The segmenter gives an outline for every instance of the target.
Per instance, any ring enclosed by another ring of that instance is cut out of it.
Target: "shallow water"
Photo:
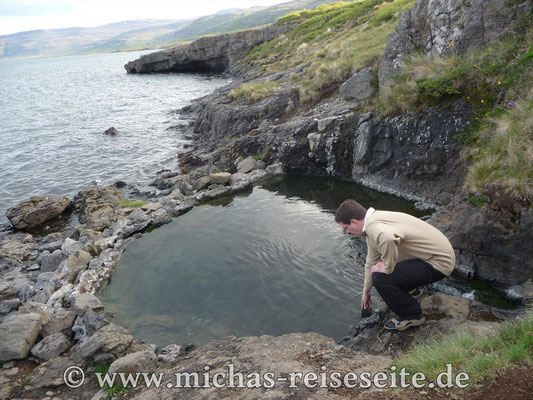
[[[174,74],[128,75],[123,67],[125,63],[138,57],[140,52],[105,54],[0,62],[0,222],[6,222],[5,210],[32,195],[64,195],[71,197],[81,190],[95,184],[106,185],[121,180],[131,183],[148,184],[158,170],[164,168],[176,168],[178,151],[187,142],[179,128],[172,128],[184,123],[174,111],[188,104],[191,100],[209,93],[227,82],[219,76],[195,74]],[[120,133],[116,136],[107,136],[102,133],[113,125]]]
[[[334,210],[345,198],[356,198],[365,205],[383,209],[399,210],[421,216],[409,202],[349,183],[331,179],[306,177],[287,177],[276,179],[245,193],[208,202],[134,242],[123,255],[109,285],[100,296],[107,310],[114,314],[115,321],[138,337],[159,345],[192,343],[199,345],[224,336],[277,335],[293,332],[319,332],[338,340],[347,334],[349,326],[360,320],[360,294],[364,280],[363,268],[366,249],[363,240],[344,233],[334,221]],[[379,297],[374,293],[374,305],[379,304]]]

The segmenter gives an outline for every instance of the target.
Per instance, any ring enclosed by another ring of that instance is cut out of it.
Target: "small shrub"
[[[145,201],[136,201],[130,200],[124,199],[126,200],[120,200],[119,203],[120,206],[126,208],[136,208],[141,207],[147,204],[149,202]]]

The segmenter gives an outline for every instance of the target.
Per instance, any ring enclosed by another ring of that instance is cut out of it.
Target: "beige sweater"
[[[427,262],[448,277],[452,272],[455,264],[455,254],[449,241],[439,230],[425,222],[411,215],[399,212],[381,211],[375,211],[368,219],[365,227],[366,239],[368,250],[365,267],[365,276],[364,289],[368,290],[372,287],[371,268],[382,259],[387,274],[392,273],[397,262],[412,259],[420,259]]]

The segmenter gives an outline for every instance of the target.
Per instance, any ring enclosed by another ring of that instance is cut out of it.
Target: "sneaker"
[[[422,325],[425,321],[425,317],[423,316],[422,315],[420,319],[393,319],[389,321],[384,324],[384,328],[390,330],[395,330],[402,331],[412,327],[414,327]]]
[[[410,291],[409,290],[409,294],[415,299],[418,300],[424,295],[424,293],[420,288],[416,288]]]

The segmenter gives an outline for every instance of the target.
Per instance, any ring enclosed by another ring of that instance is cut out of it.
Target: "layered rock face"
[[[514,33],[521,17],[531,12],[531,2],[527,2],[517,5],[501,0],[469,0],[465,1],[445,0],[419,0],[414,5],[412,9],[403,13],[397,26],[396,32],[390,35],[378,73],[380,87],[383,87],[386,82],[402,64],[402,59],[418,49],[429,55],[441,55],[455,53],[463,53],[470,48],[483,46]]]
[[[293,25],[282,25],[272,24],[266,26],[227,34],[203,37],[191,43],[177,46],[166,50],[148,54],[126,64],[125,68],[128,73],[180,72],[193,72],[204,71],[221,72],[231,68],[237,59],[246,51],[264,42],[272,39],[292,29]]]

